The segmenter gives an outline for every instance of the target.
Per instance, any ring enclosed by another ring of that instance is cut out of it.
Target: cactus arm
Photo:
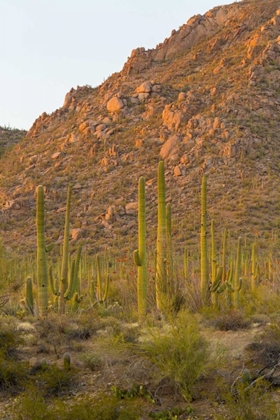
[[[136,266],[141,267],[141,262],[138,249],[136,250],[135,250],[133,254],[133,258],[135,265],[138,265]]]
[[[52,267],[51,265],[49,268],[49,281],[52,293],[56,296],[59,296],[59,292],[56,288],[54,282]]]
[[[77,291],[78,279],[79,268],[81,257],[82,246],[80,245],[78,248],[76,259],[71,262],[70,278],[68,284],[68,288],[64,295],[65,300],[70,300],[73,296],[76,291]]]
[[[34,315],[34,305],[33,288],[32,281],[31,277],[27,277],[25,285],[25,303],[26,307],[31,314]]]

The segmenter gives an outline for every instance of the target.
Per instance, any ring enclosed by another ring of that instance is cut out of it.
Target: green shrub
[[[213,311],[208,313],[209,318],[207,322],[207,325],[216,329],[223,331],[228,331],[230,330],[235,331],[248,328],[251,322],[246,317],[242,311],[234,309],[227,309],[229,310],[217,311]]]
[[[76,382],[76,372],[72,367],[70,370],[60,369],[55,365],[49,365],[45,364],[42,369],[39,369],[36,373],[36,383],[38,387],[42,392],[45,397],[55,396],[56,397],[69,393],[73,388]]]
[[[19,331],[16,330],[16,327],[14,322],[9,320],[10,319],[2,318],[4,319],[0,319],[0,354],[5,358],[13,358],[15,355],[18,347],[23,341],[21,336],[20,335]]]
[[[257,382],[254,387],[248,388],[248,383],[239,382],[234,389],[225,386],[222,393],[222,397],[226,408],[230,414],[230,418],[240,420],[275,420],[279,419],[279,408],[277,402],[272,400],[273,399],[269,389],[270,385],[266,382],[262,380]],[[223,420],[224,416],[219,419],[219,416],[216,420]]]
[[[83,397],[79,397],[65,401],[58,399],[48,403],[40,393],[36,392],[32,392],[32,396],[30,391],[22,395],[17,399],[12,411],[13,415],[13,420],[97,420],[136,420],[141,418],[141,411],[138,401],[130,401],[119,400],[115,397],[111,397],[103,394],[98,395],[94,398],[89,396]]]
[[[4,358],[4,357],[0,355],[0,390],[4,391],[8,391],[13,393],[17,392],[26,384],[29,379],[28,372],[28,365],[25,363],[19,362],[15,360],[8,360]]]
[[[170,379],[180,390],[183,397],[187,400],[191,400],[193,395],[194,385],[207,370],[210,358],[210,354],[207,342],[200,336],[196,319],[188,314],[185,313],[180,315],[176,321],[176,325],[172,325],[166,331],[154,330],[149,330],[148,340],[139,345],[140,354],[151,361],[153,365],[157,368],[155,373],[159,381]]]

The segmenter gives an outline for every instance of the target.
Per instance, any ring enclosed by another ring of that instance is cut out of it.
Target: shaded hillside
[[[67,185],[73,183],[72,225],[74,242],[81,239],[92,252],[113,247],[124,252],[124,248],[136,243],[134,235],[137,228],[137,180],[140,175],[146,176],[149,242],[155,235],[157,161],[165,159],[168,198],[172,203],[174,233],[178,246],[196,242],[199,228],[199,194],[202,173],[208,175],[209,216],[215,218],[218,229],[227,226],[237,235],[247,233],[249,237],[257,236],[265,241],[279,224],[279,203],[280,191],[278,177],[280,158],[280,136],[278,128],[280,108],[280,4],[277,0],[250,0],[214,8],[203,16],[196,15],[153,50],[139,48],[133,51],[121,72],[113,74],[99,87],[84,86],[73,89],[66,95],[64,105],[50,115],[44,113],[36,120],[23,141],[1,159],[0,180],[0,221],[2,240],[8,245],[29,249],[35,247],[35,188],[39,184],[46,186],[47,234],[55,241],[60,242],[63,229],[63,209],[65,205]]]

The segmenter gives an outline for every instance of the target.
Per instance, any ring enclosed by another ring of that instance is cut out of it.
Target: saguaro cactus
[[[31,277],[27,277],[25,284],[25,304],[26,308],[30,313],[30,314],[34,315],[34,305],[33,288],[32,281]]]
[[[69,254],[69,247],[70,225],[70,207],[72,188],[70,185],[68,189],[65,220],[64,233],[64,238],[63,247],[62,260],[61,275],[59,289],[59,295],[58,308],[59,314],[65,313],[65,294],[68,288],[68,276]]]
[[[202,179],[201,202],[201,226],[200,239],[201,261],[201,288],[202,300],[204,305],[208,305],[210,302],[210,288],[208,263],[207,248],[207,179],[204,175]]]
[[[157,240],[156,263],[156,299],[157,309],[161,311],[164,309],[164,305],[166,298],[166,285],[167,281],[166,270],[166,198],[164,170],[164,162],[160,160],[158,168],[158,217]]]
[[[218,301],[218,294],[223,289],[220,289],[220,286],[222,278],[222,267],[218,264],[216,252],[215,233],[215,227],[214,220],[211,220],[211,284],[210,293],[211,291],[212,304],[215,308],[219,306]]]
[[[97,302],[102,304],[103,303],[106,301],[108,295],[109,287],[109,276],[107,273],[105,285],[103,284],[101,272],[99,255],[97,253],[96,256],[96,267],[97,277],[96,294]]]
[[[44,190],[42,185],[39,185],[37,189],[37,206],[36,210],[37,228],[37,273],[38,295],[38,305],[39,315],[43,317],[47,316],[48,304],[48,272],[47,268],[46,247],[45,241],[44,222]]]
[[[76,291],[77,293],[78,285],[78,279],[79,269],[81,257],[82,246],[81,244],[78,248],[76,257],[77,258],[72,260],[71,265],[70,276],[68,280],[68,287],[64,295],[65,300],[70,300],[73,296]]]
[[[171,207],[171,203],[167,203],[166,206],[166,247],[167,251],[166,256],[166,260],[167,266],[166,264],[167,286],[166,284],[168,296],[171,298],[173,297],[175,292],[174,271],[174,263],[173,259],[172,242],[172,222]]]
[[[138,249],[134,251],[134,261],[138,268],[137,291],[138,309],[138,313],[139,319],[146,315],[147,309],[147,295],[148,273],[147,266],[146,243],[146,228],[145,187],[145,178],[140,176],[138,184]]]
[[[239,293],[241,289],[242,285],[241,272],[241,237],[238,238],[237,253],[236,258],[235,271],[233,281],[233,304],[235,308],[238,308],[240,304],[239,297]]]
[[[256,243],[255,241],[252,245],[251,265],[251,290],[253,293],[256,289],[259,282],[260,271],[258,261],[257,263],[256,248]]]

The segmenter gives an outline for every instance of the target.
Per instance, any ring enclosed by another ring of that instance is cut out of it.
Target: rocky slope
[[[137,212],[137,180],[140,175],[146,175],[149,241],[155,236],[157,162],[161,159],[165,160],[168,200],[172,200],[174,233],[178,246],[196,242],[199,229],[199,193],[202,174],[208,174],[209,214],[216,220],[218,229],[226,226],[232,230],[234,236],[245,233],[252,237],[257,236],[266,241],[279,223],[279,190],[278,174],[280,159],[280,136],[278,128],[280,108],[280,4],[278,0],[246,0],[215,8],[203,15],[195,16],[154,49],[148,50],[141,48],[133,50],[121,72],[113,74],[99,87],[82,86],[67,93],[63,106],[50,115],[44,113],[36,120],[24,139],[1,159],[0,180],[0,223],[2,240],[7,245],[32,249],[35,245],[35,191],[38,184],[46,186],[47,233],[58,244],[61,240],[67,185],[73,183],[72,228],[73,243],[81,239],[91,253],[112,247],[123,252],[130,244],[136,246]]]
[[[0,125],[0,156],[9,148],[10,148],[21,141],[26,135],[27,133],[25,130],[13,129],[9,127],[1,127]]]

